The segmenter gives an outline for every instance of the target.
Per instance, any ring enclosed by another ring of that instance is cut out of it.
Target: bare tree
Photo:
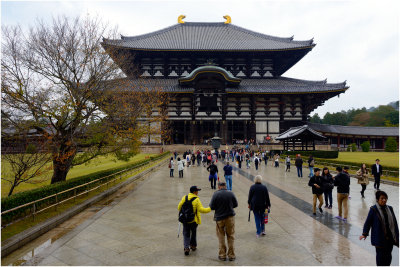
[[[47,153],[48,138],[42,135],[38,136],[34,134],[36,132],[21,128],[15,128],[11,131],[5,131],[11,128],[2,129],[2,156],[2,172],[1,179],[9,183],[10,185],[8,196],[11,195],[16,187],[23,183],[37,183],[45,181],[47,179],[42,175],[49,173],[52,167],[48,164],[51,160],[51,154]],[[41,175],[43,179],[36,179]]]
[[[141,88],[132,87],[122,95],[115,88],[124,87],[126,82],[120,69],[109,56],[118,54],[110,48],[105,52],[101,45],[102,37],[115,38],[116,30],[103,23],[99,19],[83,18],[69,19],[65,17],[57,17],[50,26],[39,20],[25,36],[19,27],[2,27],[2,57],[1,61],[2,71],[2,115],[12,123],[22,118],[32,120],[32,127],[43,134],[47,133],[50,141],[53,169],[52,183],[65,180],[68,172],[72,166],[81,164],[103,154],[114,153],[120,158],[125,159],[137,153],[140,137],[144,134],[144,130],[138,127],[137,120],[149,110],[155,109],[160,105],[159,98],[154,96],[157,92],[147,92]],[[121,60],[124,55],[117,55]]]

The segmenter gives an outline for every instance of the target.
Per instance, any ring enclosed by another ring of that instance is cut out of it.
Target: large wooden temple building
[[[291,127],[305,124],[308,114],[327,100],[344,92],[349,88],[345,83],[329,83],[325,80],[315,81],[297,79],[281,76],[316,46],[313,40],[297,41],[292,37],[284,38],[272,36],[248,30],[232,24],[229,16],[225,16],[226,21],[219,23],[187,22],[183,21],[184,16],[180,16],[177,24],[155,32],[132,37],[122,36],[119,40],[104,39],[103,46],[108,51],[111,47],[115,52],[112,56],[125,74],[131,87],[146,85],[149,89],[156,87],[169,94],[169,102],[167,108],[168,117],[167,122],[171,130],[169,139],[172,143],[189,144],[199,144],[216,134],[222,138],[222,143],[230,144],[237,139],[257,140],[258,143],[265,143],[266,138],[271,140]],[[124,62],[117,61],[116,54],[124,55]],[[154,142],[158,138],[148,138]]]

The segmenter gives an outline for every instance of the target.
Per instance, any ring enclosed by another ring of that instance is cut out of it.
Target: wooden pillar
[[[187,124],[186,126],[187,121],[185,120],[184,120],[184,144],[187,145],[188,144],[187,139],[187,129],[186,131],[187,128]]]
[[[337,138],[337,145],[339,151],[340,148],[340,135],[338,135]]]
[[[385,149],[385,138],[382,138],[382,145],[383,147],[381,148]]]
[[[315,151],[315,140],[313,138],[313,151]]]
[[[243,121],[244,135],[244,139],[247,139],[247,120],[245,120]]]
[[[191,120],[193,121],[190,121],[190,141],[189,141],[191,145],[195,144],[196,142],[196,135],[197,129],[195,120]]]
[[[297,150],[295,148],[295,139],[292,139],[293,151]]]
[[[228,121],[224,120],[223,119],[221,127],[222,129],[222,143],[224,144],[228,144]]]
[[[231,132],[231,144],[233,144],[233,140],[234,126],[233,127],[234,122],[232,119],[231,123],[232,127],[230,128],[232,129]]]

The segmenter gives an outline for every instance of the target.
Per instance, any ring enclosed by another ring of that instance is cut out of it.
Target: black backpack
[[[179,212],[179,216],[178,218],[179,222],[184,223],[188,223],[193,221],[195,217],[195,214],[193,210],[193,207],[192,202],[198,197],[193,197],[192,199],[188,200],[188,196],[187,194],[185,201],[182,206]]]

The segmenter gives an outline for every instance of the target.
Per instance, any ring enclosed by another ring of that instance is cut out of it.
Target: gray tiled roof
[[[267,35],[248,30],[241,27],[230,24],[218,23],[207,23],[187,22],[183,24],[177,24],[158,31],[142,35],[130,37],[121,36],[119,40],[104,39],[104,44],[113,45],[121,47],[143,50],[195,50],[199,51],[210,50],[235,51],[239,50],[250,51],[281,50],[305,48],[309,48],[315,46],[313,39],[304,41],[294,41],[292,37],[284,38]]]
[[[312,123],[308,122],[307,124],[313,129],[320,132],[328,133],[343,134],[352,135],[375,136],[399,136],[399,127],[373,127],[351,126],[331,125]]]
[[[279,140],[290,139],[296,137],[297,137],[304,133],[304,132],[308,132],[315,136],[315,138],[320,139],[325,139],[326,137],[319,133],[315,131],[310,127],[307,125],[302,125],[304,126],[293,127],[279,135],[279,136],[274,139]]]
[[[320,81],[312,81],[281,77],[277,78],[261,79],[243,79],[238,87],[234,88],[226,88],[226,92],[231,93],[278,93],[276,94],[283,93],[323,93],[347,90],[346,82],[340,83],[327,83],[326,80]],[[132,79],[128,79],[121,80],[120,89],[129,90],[129,88],[147,88],[150,90],[159,88],[166,92],[175,92],[179,93],[186,92],[194,92],[194,89],[190,87],[183,87],[179,86],[178,79],[145,79],[147,78]]]

